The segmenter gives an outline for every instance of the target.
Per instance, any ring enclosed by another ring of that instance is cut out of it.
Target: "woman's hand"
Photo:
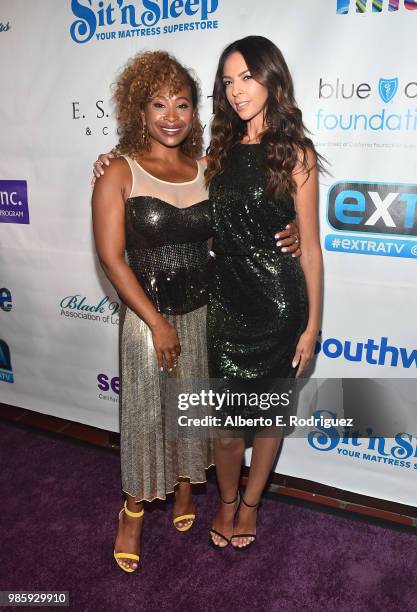
[[[176,330],[162,315],[156,324],[156,325],[151,328],[153,344],[157,355],[158,367],[163,372],[163,360],[165,359],[166,366],[170,372],[173,367],[177,367],[177,361],[181,351],[180,343]]]
[[[113,160],[116,156],[110,150],[110,152],[99,155],[97,160],[93,163],[93,177],[91,182],[91,186],[93,187],[97,178],[100,178],[104,173],[104,166],[109,166],[112,158]]]
[[[296,376],[296,378],[300,377],[301,373],[307,369],[314,355],[314,351],[317,337],[317,332],[305,330],[301,336],[300,336],[292,363],[292,367],[295,368],[299,364]]]
[[[299,230],[297,222],[295,220],[289,224],[281,231],[274,235],[277,240],[276,246],[281,247],[281,251],[291,253],[292,257],[300,257],[302,253],[301,251],[300,244]]]

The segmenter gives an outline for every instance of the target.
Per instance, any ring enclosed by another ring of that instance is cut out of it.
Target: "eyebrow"
[[[249,71],[251,70],[247,69],[238,74],[239,77],[246,73],[247,72],[251,72]],[[231,78],[231,77],[227,75],[223,75],[222,79],[227,78]]]
[[[166,100],[168,100],[171,98],[168,96],[158,95],[153,98],[154,99],[158,99],[158,98]],[[176,100],[185,100],[189,102],[190,102],[190,100],[189,98],[185,96],[181,96],[181,97],[176,98]]]

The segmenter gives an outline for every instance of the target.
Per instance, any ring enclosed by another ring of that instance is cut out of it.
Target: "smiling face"
[[[148,102],[142,115],[150,137],[155,141],[167,147],[176,147],[183,143],[189,134],[192,128],[193,116],[194,110],[192,102],[190,87],[185,86],[174,95],[170,95],[168,91],[164,89],[159,92],[158,95]]]
[[[235,51],[228,56],[224,64],[223,75],[223,81],[228,102],[243,121],[259,120],[263,123],[264,112],[268,96],[268,89],[263,85],[254,79],[241,53]]]

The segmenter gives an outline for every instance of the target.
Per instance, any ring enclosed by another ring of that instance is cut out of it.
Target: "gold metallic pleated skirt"
[[[176,327],[181,346],[181,354],[178,360],[178,366],[173,373],[159,372],[151,334],[147,325],[128,308],[123,305],[120,320],[120,375],[121,379],[120,398],[121,470],[123,492],[134,497],[136,501],[151,501],[156,498],[165,499],[167,494],[172,492],[181,478],[188,478],[192,484],[206,482],[206,469],[213,464],[212,442],[205,436],[190,436],[176,428],[174,436],[168,429],[175,419],[167,418],[166,411],[175,408],[165,400],[168,378],[175,375],[176,388],[181,389],[181,380],[186,387],[190,379],[199,380],[208,378],[206,331],[206,306],[182,315],[165,315],[168,321]]]

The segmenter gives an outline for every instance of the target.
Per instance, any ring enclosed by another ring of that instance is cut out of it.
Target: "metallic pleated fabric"
[[[120,416],[122,489],[138,501],[166,498],[166,494],[172,492],[181,477],[189,478],[191,483],[206,482],[205,468],[213,464],[211,440],[204,436],[189,436],[186,430],[182,432],[175,425],[175,419],[166,415],[166,409],[174,410],[174,406],[165,402],[167,378],[176,377],[176,388],[182,392],[189,392],[189,379],[199,380],[208,378],[206,334],[206,305],[194,311],[183,315],[167,315],[166,318],[176,327],[182,349],[177,368],[171,373],[159,372],[150,331],[147,325],[129,309],[124,306],[121,340],[121,411]],[[185,384],[181,390],[181,379]]]
[[[132,191],[126,203],[126,259],[145,291],[156,307],[177,330],[181,347],[178,365],[171,373],[159,371],[151,333],[147,325],[126,306],[122,304],[120,320],[120,418],[122,490],[138,501],[165,499],[182,477],[193,483],[206,482],[206,468],[213,464],[212,443],[206,436],[192,435],[177,426],[177,405],[167,401],[170,379],[175,379],[175,391],[190,392],[190,380],[206,380],[208,376],[206,330],[207,276],[212,262],[207,242],[211,234],[210,217],[202,166],[198,162],[196,179],[185,183],[170,183],[156,179],[130,158],[126,157],[132,172]]]

